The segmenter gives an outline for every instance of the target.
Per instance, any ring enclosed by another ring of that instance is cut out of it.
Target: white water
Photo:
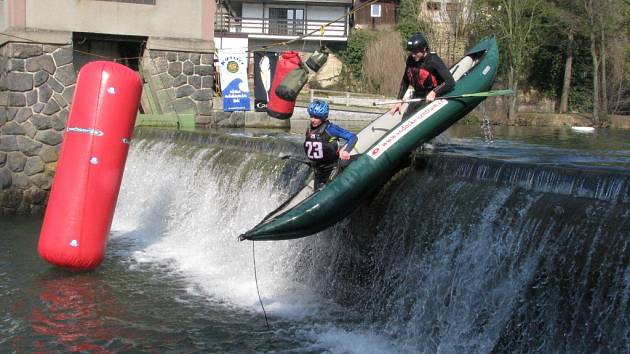
[[[287,197],[287,192],[274,187],[273,183],[280,173],[281,168],[275,168],[269,176],[262,173],[263,166],[247,167],[258,163],[246,154],[238,166],[214,162],[224,152],[207,149],[193,149],[184,156],[174,151],[179,147],[168,143],[148,143],[141,140],[130,151],[112,229],[112,242],[124,240],[131,244],[129,268],[136,269],[147,267],[175,274],[187,280],[190,293],[207,299],[212,305],[262,313],[256,291],[253,269],[252,242],[237,242],[237,236],[257,223]],[[391,339],[359,324],[353,325],[351,319],[358,317],[317,293],[318,282],[325,282],[326,274],[317,274],[318,268],[305,269],[303,265],[298,268],[296,261],[301,252],[330,252],[328,240],[333,235],[321,234],[298,240],[255,243],[256,264],[261,297],[272,323],[290,321],[289,329],[274,329],[278,337],[288,336],[303,342],[306,350],[325,351],[336,353],[378,353],[399,352]],[[330,273],[336,270],[331,267],[325,267]]]

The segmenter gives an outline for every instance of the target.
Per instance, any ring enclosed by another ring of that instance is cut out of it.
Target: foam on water
[[[233,170],[215,162],[222,158],[222,150],[199,149],[182,153],[175,144],[140,141],[130,151],[112,229],[112,242],[119,240],[132,241],[131,249],[127,250],[130,268],[152,267],[170,271],[189,280],[188,293],[205,297],[214,304],[262,313],[256,292],[251,242],[238,242],[237,236],[257,223],[287,197],[289,192],[273,185],[282,170],[275,167],[270,174],[261,172],[264,168],[251,168],[258,163],[246,154]],[[302,337],[310,345],[333,352],[355,353],[388,352],[394,347],[387,339],[365,330],[346,325],[344,329],[334,323],[346,320],[345,316],[357,317],[322,296],[307,282],[295,280],[296,255],[327,235],[321,235],[299,240],[255,243],[256,266],[261,297],[268,315],[278,321],[296,321],[289,334],[279,331],[276,336]]]

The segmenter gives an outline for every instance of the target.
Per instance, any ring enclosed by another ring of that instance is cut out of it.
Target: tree
[[[406,42],[407,38],[413,34],[416,33],[426,32],[429,26],[420,18],[421,8],[423,1],[421,0],[401,0],[399,9],[400,15],[399,22],[397,28],[402,37],[402,40]]]
[[[472,27],[473,17],[473,13],[470,9],[471,0],[453,0],[445,4],[447,5],[446,11],[448,18],[448,22],[450,29],[449,41],[450,47],[448,51],[449,55],[448,60],[452,63],[464,54],[462,52],[468,39]]]
[[[601,111],[600,80],[600,64],[599,57],[597,53],[597,17],[597,6],[598,0],[581,0],[583,9],[584,9],[588,22],[588,29],[590,40],[590,49],[592,62],[593,84],[592,98],[593,96],[592,122],[596,127],[601,125],[600,115]]]
[[[602,89],[601,96],[604,119],[608,113],[616,114],[619,110],[627,112],[629,104],[627,94],[625,96],[625,104],[623,94],[628,88],[630,71],[627,65],[630,53],[628,49],[630,33],[630,1],[626,0],[607,0],[602,2],[601,11],[599,18],[600,28],[600,41],[602,48],[600,52],[601,72],[601,85]]]
[[[501,48],[501,55],[503,64],[501,71],[507,78],[509,87],[517,94],[520,82],[528,72],[532,61],[532,53],[536,51],[538,45],[537,30],[541,15],[541,0],[475,0],[475,11],[477,18],[475,22],[475,26],[481,35],[496,34]],[[509,99],[508,119],[511,120],[515,118],[518,94]]]
[[[578,33],[583,30],[585,24],[582,17],[575,11],[579,9],[576,0],[557,0],[549,6],[548,11],[550,22],[554,24],[552,30],[562,33],[565,39],[564,43],[564,66],[560,102],[558,110],[559,113],[567,113],[569,105],[569,98],[571,87],[571,81],[573,72],[574,50],[576,43],[575,38]],[[557,43],[557,38],[553,37],[549,40]]]
[[[378,37],[378,33],[367,30],[353,30],[349,36],[346,48],[339,52],[339,58],[343,63],[340,82],[340,85],[348,89],[362,90],[362,88],[360,84],[363,79],[362,69],[363,61],[368,44],[373,40]]]
[[[580,4],[585,13],[587,24],[587,31],[589,35],[592,66],[592,91],[593,103],[591,120],[595,126],[602,126],[607,124],[607,116],[613,106],[617,108],[620,96],[616,97],[615,104],[611,105],[609,94],[611,80],[619,84],[617,92],[623,89],[624,80],[618,76],[623,76],[623,70],[619,70],[619,61],[627,59],[627,54],[625,50],[628,44],[628,0],[580,0]],[[613,65],[613,71],[608,71],[611,61]],[[618,48],[625,48],[619,52]]]

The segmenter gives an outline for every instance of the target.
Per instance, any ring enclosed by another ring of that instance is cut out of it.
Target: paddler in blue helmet
[[[356,135],[339,126],[328,121],[329,110],[329,106],[327,102],[322,100],[315,100],[309,104],[307,111],[310,117],[310,124],[306,132],[306,136],[304,144],[304,148],[306,155],[311,162],[315,173],[315,190],[318,191],[329,181],[333,171],[338,164],[339,160],[348,161],[352,150],[358,139]],[[343,150],[339,150],[338,139],[342,139],[346,141],[346,146]]]

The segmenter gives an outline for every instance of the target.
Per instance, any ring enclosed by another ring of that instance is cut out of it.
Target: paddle
[[[436,97],[436,99],[454,99],[470,97],[480,97],[503,96],[508,96],[513,94],[513,90],[495,90],[497,91],[492,91],[473,93],[458,95],[448,96]],[[396,100],[377,102],[372,102],[373,106],[380,105],[399,103],[417,102],[427,100],[424,98],[413,98],[415,99],[401,100]]]
[[[312,164],[310,161],[294,157],[290,155],[283,155],[279,157],[281,158],[280,159],[284,160],[288,159],[294,161],[306,164],[307,165],[312,166]]]

